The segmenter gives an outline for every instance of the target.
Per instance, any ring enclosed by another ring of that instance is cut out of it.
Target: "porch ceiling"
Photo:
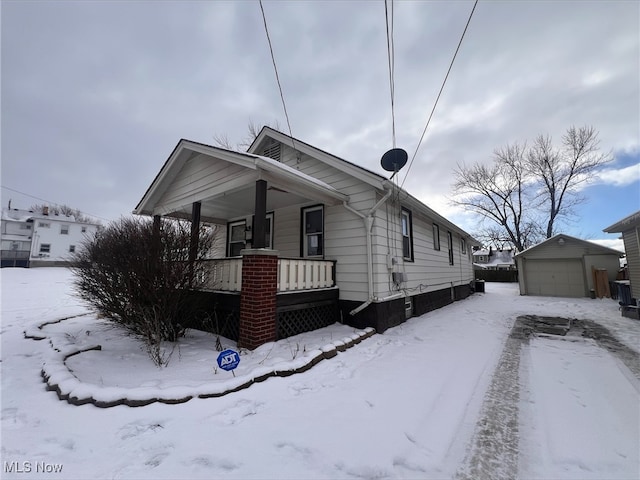
[[[226,150],[181,139],[178,144],[134,211],[133,214],[170,216],[190,219],[193,202],[201,202],[201,220],[210,222],[221,223],[237,218],[254,214],[256,180],[267,181],[267,211],[314,202],[332,204],[348,200],[347,196],[328,185],[293,168],[268,158]]]
[[[228,192],[224,192],[201,200],[201,219],[206,222],[223,223],[236,218],[253,215],[255,206],[255,180],[252,183]],[[267,211],[273,211],[288,206],[300,205],[317,200],[281,190],[280,188],[268,183],[267,198]],[[191,218],[192,202],[181,206],[172,212],[162,215],[182,218]]]

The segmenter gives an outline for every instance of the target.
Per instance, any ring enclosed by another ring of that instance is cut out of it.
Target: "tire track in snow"
[[[527,335],[517,320],[507,340],[485,397],[470,449],[464,464],[456,473],[455,478],[460,480],[505,479],[517,478],[518,468],[518,449],[519,441],[518,424],[519,402],[519,374],[520,352],[523,341]]]

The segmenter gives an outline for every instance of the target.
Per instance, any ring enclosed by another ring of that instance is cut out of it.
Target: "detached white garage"
[[[516,255],[516,259],[519,275],[520,295],[571,297],[585,297],[590,295],[590,290],[595,289],[594,276],[594,269],[598,271],[597,275],[602,279],[606,270],[607,281],[615,280],[619,267],[619,259],[624,253],[563,234],[559,234],[547,240]]]

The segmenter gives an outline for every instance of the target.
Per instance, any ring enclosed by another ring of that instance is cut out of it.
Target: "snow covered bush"
[[[166,341],[174,342],[194,320],[195,313],[189,300],[189,291],[202,285],[207,279],[205,266],[203,261],[212,243],[212,234],[203,227],[199,233],[197,255],[192,265],[189,261],[189,250],[191,239],[189,222],[163,219],[160,224],[159,238],[154,242],[153,223],[149,218],[124,218],[112,223],[87,240],[75,255],[72,269],[75,275],[74,286],[77,293],[101,314],[143,338],[151,357],[158,365],[162,364],[161,343]]]

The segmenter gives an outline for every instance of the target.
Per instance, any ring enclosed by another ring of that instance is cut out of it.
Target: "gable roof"
[[[279,179],[298,182],[306,188],[317,192],[321,195],[332,198],[336,201],[348,201],[348,196],[338,191],[330,185],[295,169],[269,158],[253,154],[233,151],[185,139],[181,139],[173,150],[133,211],[134,214],[153,215],[155,204],[178,174],[186,162],[195,155],[202,154],[223,160],[230,163],[238,165],[252,171],[264,172]]]
[[[558,243],[561,240],[566,241],[570,241],[589,249],[591,254],[614,254],[619,257],[624,256],[624,253],[589,241],[580,239],[564,234],[558,234],[516,254],[515,257],[525,257],[530,253]]]
[[[248,152],[259,152],[268,139],[272,139],[289,146],[302,153],[312,157],[368,184],[381,191],[389,190],[394,188],[400,191],[403,202],[412,207],[422,211],[430,218],[467,239],[473,244],[480,246],[481,242],[474,238],[470,234],[442,216],[405,190],[395,185],[385,177],[358,165],[329,153],[323,150],[278,131],[265,125],[249,147]]]
[[[632,229],[632,228],[640,226],[640,211],[637,211],[608,227],[602,230],[605,232],[610,233],[620,233]]]
[[[268,137],[284,144],[292,146],[295,145],[294,149],[302,153],[306,154],[323,162],[373,186],[381,190],[384,190],[384,183],[388,181],[385,177],[353,163],[331,154],[323,150],[318,148],[266,126],[265,125],[248,149],[248,153],[255,153]]]

